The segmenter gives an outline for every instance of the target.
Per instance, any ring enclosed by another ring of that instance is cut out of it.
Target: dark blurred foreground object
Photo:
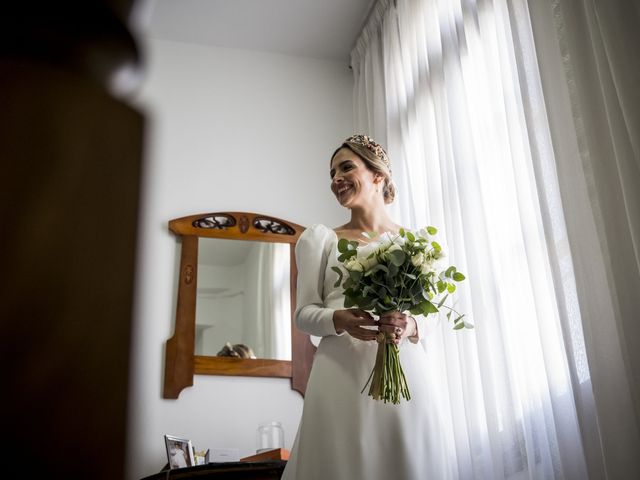
[[[175,480],[187,480],[191,479],[204,480],[214,480],[218,479],[231,480],[277,480],[281,478],[283,472],[287,462],[280,460],[270,460],[266,461],[212,463],[190,467],[175,469],[168,471],[164,471],[144,478],[141,480],[165,480],[169,478]]]
[[[124,64],[137,64],[139,60],[139,52],[134,38],[127,26],[127,18],[135,2],[128,0],[73,0],[66,2],[12,2],[3,7],[0,32],[0,55],[4,58],[13,58],[23,63],[40,62],[58,70],[62,69],[75,72],[85,79],[106,85],[111,74]]]
[[[120,479],[124,477],[127,390],[134,277],[134,263],[144,120],[141,114],[109,93],[107,86],[110,74],[122,64],[139,62],[136,44],[125,23],[133,2],[94,1],[90,2],[16,2],[3,8],[0,48],[0,358],[3,369],[0,430],[10,448],[5,456],[5,474],[14,469],[49,478]]]

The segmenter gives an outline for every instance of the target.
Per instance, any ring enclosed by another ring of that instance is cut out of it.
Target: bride
[[[299,329],[321,338],[314,360],[307,388],[301,421],[282,479],[315,480],[355,480],[359,479],[442,480],[453,478],[446,441],[440,426],[437,404],[430,393],[436,388],[425,373],[426,355],[420,340],[424,335],[425,320],[422,316],[414,318],[401,312],[388,312],[376,320],[367,312],[357,309],[345,309],[341,288],[334,285],[338,277],[331,267],[340,265],[337,259],[337,243],[340,238],[363,241],[362,232],[398,232],[400,228],[388,215],[385,205],[393,201],[395,193],[388,156],[381,146],[365,135],[354,135],[345,140],[332,156],[330,164],[331,189],[340,205],[351,211],[350,222],[334,229],[318,224],[306,229],[296,244],[298,275],[296,322]],[[374,400],[361,391],[374,365],[377,348],[376,335],[380,330],[391,334],[400,349],[400,358],[407,381],[411,388],[411,400],[396,405]]]

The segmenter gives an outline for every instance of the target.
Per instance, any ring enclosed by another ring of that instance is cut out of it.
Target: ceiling
[[[348,62],[350,53],[376,0],[142,0],[136,3],[136,22],[141,33],[152,38],[224,47],[245,49]]]

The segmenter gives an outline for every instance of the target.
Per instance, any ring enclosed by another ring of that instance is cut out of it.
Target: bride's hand
[[[361,328],[365,326],[377,326],[378,324],[368,312],[358,309],[348,309],[346,310],[336,310],[333,316],[333,320],[336,332],[339,333],[345,331],[351,336],[357,339],[365,341],[371,341],[376,339],[377,330]]]
[[[393,334],[390,342],[398,345],[403,338],[415,335],[417,329],[417,325],[414,318],[397,311],[390,311],[382,314],[379,319],[379,331],[384,332],[389,334]]]

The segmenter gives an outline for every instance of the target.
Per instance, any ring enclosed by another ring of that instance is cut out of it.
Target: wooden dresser
[[[146,477],[140,480],[183,479],[196,479],[200,480],[209,479],[250,480],[276,480],[280,479],[287,462],[283,460],[274,460],[272,461],[249,462],[209,463],[209,464],[163,471],[159,473]]]

